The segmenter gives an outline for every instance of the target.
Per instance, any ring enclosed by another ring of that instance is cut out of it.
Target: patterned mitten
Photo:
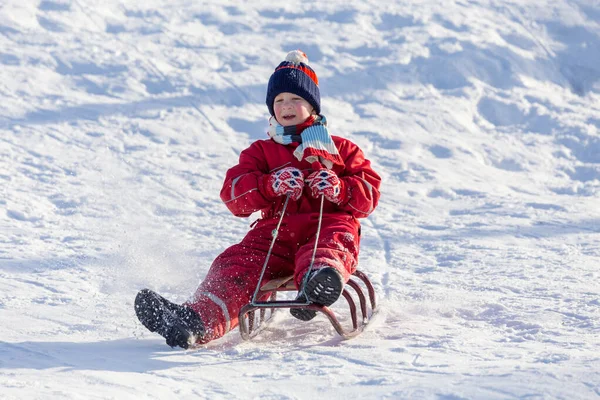
[[[281,196],[289,194],[292,200],[297,200],[301,197],[304,185],[304,180],[302,172],[298,169],[293,167],[286,167],[265,176],[266,181],[264,186],[268,196],[273,197]]]
[[[324,195],[326,199],[336,204],[342,203],[345,198],[345,194],[343,190],[344,186],[343,182],[339,178],[332,170],[326,169],[321,169],[309,175],[306,181],[311,191],[313,197],[317,198],[321,195]]]

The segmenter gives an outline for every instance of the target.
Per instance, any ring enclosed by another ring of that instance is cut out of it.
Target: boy
[[[309,65],[305,54],[298,50],[290,52],[274,71],[268,83],[266,101],[270,114],[269,139],[256,141],[240,154],[239,163],[227,171],[220,197],[232,213],[241,218],[260,210],[262,215],[241,242],[228,248],[215,259],[206,277],[191,300],[183,305],[174,304],[146,288],[139,292],[135,301],[136,315],[146,328],[163,336],[169,345],[186,348],[219,338],[237,325],[239,310],[251,300],[272,240],[272,231],[276,228],[287,196],[289,201],[261,286],[269,280],[293,274],[296,285],[300,287],[311,264],[321,205],[321,196],[324,197],[322,224],[314,261],[304,292],[311,303],[329,306],[338,299],[345,283],[356,269],[359,250],[360,225],[356,218],[367,217],[378,204],[380,179],[355,143],[329,134],[325,117],[320,114],[320,94],[317,76]],[[311,320],[317,313],[312,310],[291,308],[293,317],[306,321]],[[307,301],[302,293],[297,299]]]

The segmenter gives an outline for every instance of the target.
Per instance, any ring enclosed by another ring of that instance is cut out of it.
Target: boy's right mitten
[[[281,196],[289,194],[292,200],[297,200],[301,197],[304,185],[304,178],[302,173],[299,169],[292,167],[287,167],[264,176],[265,182],[264,187],[268,196],[273,197]]]
[[[322,195],[328,200],[338,205],[344,202],[346,198],[345,191],[345,184],[337,175],[334,171],[328,169],[322,168],[310,174],[306,180],[312,194],[312,196],[316,198]]]

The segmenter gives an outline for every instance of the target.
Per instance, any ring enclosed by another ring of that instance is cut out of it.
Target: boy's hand
[[[282,196],[289,194],[291,199],[295,201],[301,197],[304,185],[304,180],[302,172],[298,169],[293,167],[287,167],[264,176],[266,180],[265,187],[268,195],[272,197]]]
[[[331,170],[323,168],[310,174],[306,180],[306,182],[311,191],[313,197],[317,198],[321,195],[324,195],[326,199],[336,204],[341,204],[345,197],[345,194],[343,190],[344,186],[343,183],[335,173]]]

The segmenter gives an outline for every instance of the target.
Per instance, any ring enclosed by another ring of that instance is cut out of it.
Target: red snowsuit
[[[256,141],[241,153],[238,164],[227,171],[220,197],[232,213],[240,217],[247,217],[260,210],[262,215],[240,243],[229,247],[215,259],[205,279],[198,288],[192,300],[188,303],[200,316],[205,325],[206,333],[200,343],[205,343],[222,336],[237,325],[239,309],[251,301],[272,239],[272,231],[276,228],[286,196],[270,198],[264,186],[264,175],[285,167],[294,167],[300,169],[306,178],[313,170],[311,164],[306,160],[298,161],[293,154],[298,144],[283,145],[269,139]],[[325,200],[322,223],[314,266],[330,266],[336,268],[346,281],[356,269],[359,251],[360,224],[356,218],[367,217],[378,204],[380,179],[358,146],[344,138],[331,136],[345,165],[334,165],[332,169],[345,184],[346,199],[340,206]],[[320,200],[313,198],[306,187],[298,201],[290,200],[261,285],[272,279],[293,274],[297,286],[310,266],[318,223]]]

